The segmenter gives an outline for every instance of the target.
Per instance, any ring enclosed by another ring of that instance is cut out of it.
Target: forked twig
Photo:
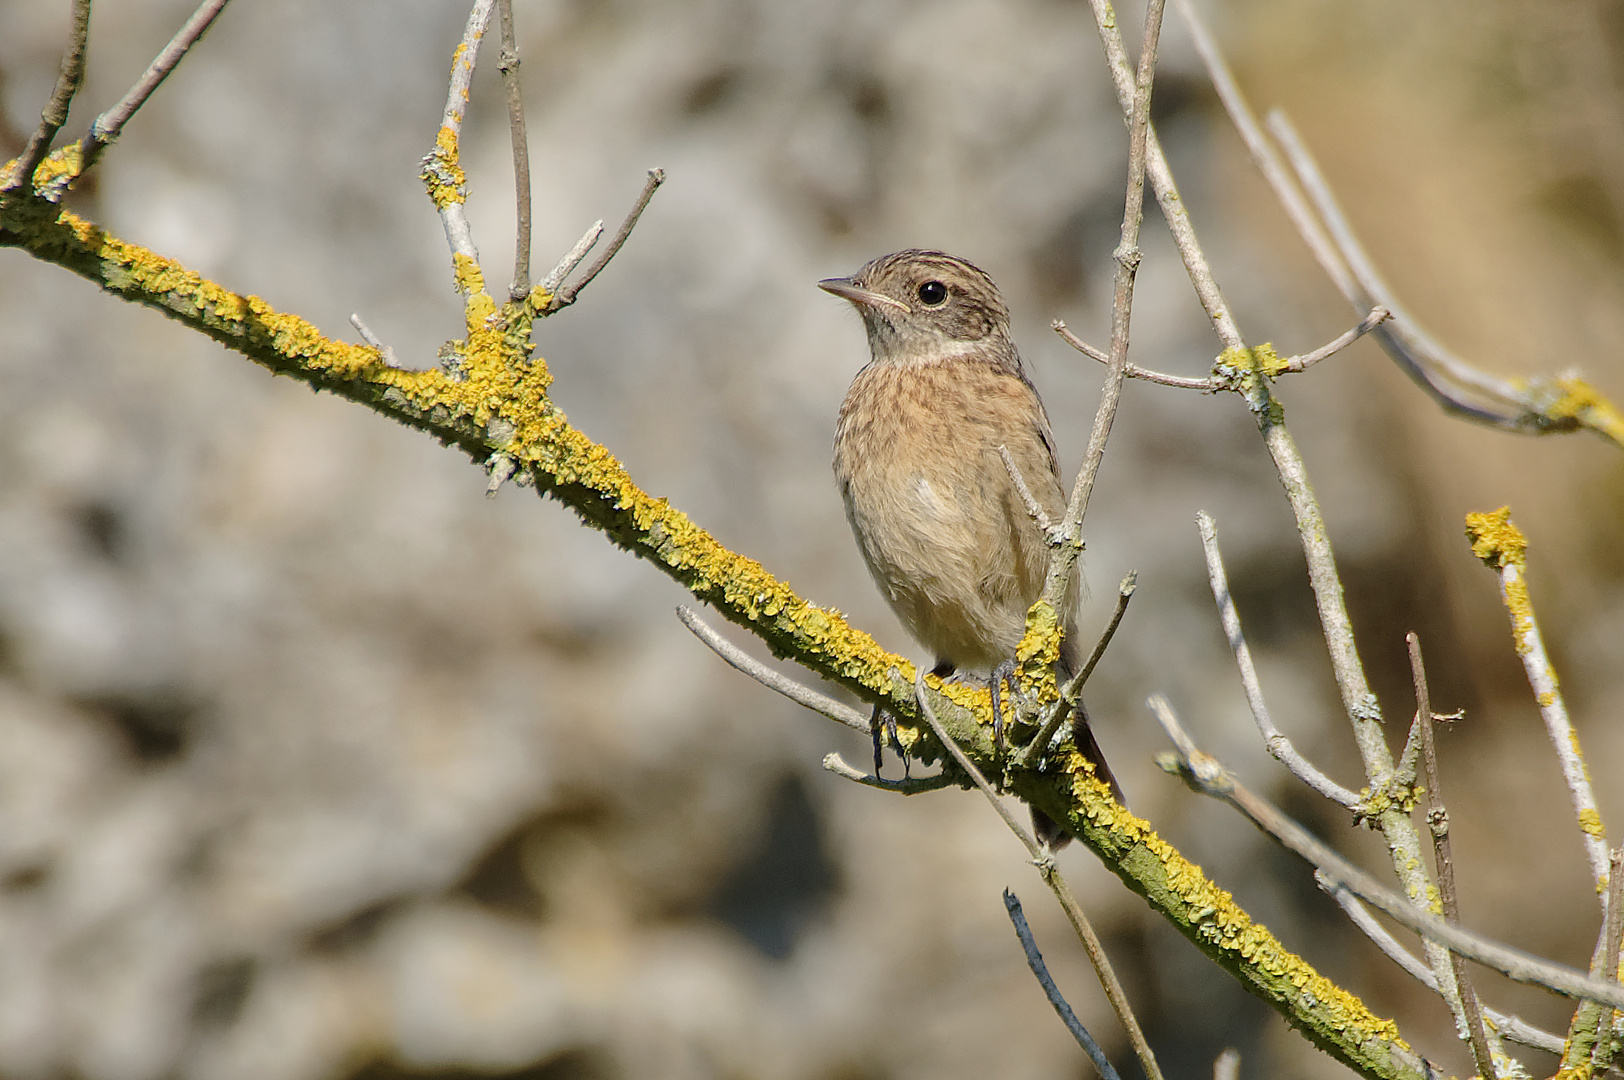
[[[1210,585],[1219,610],[1225,634],[1235,658],[1249,706],[1266,748],[1278,760],[1293,774],[1322,796],[1350,810],[1356,809],[1362,801],[1358,794],[1336,783],[1299,754],[1290,740],[1275,725],[1269,713],[1228,583],[1213,519],[1203,511],[1196,516],[1207,565]]]
[[[1173,769],[1199,792],[1229,803],[1267,834],[1314,865],[1335,888],[1344,888],[1420,935],[1516,981],[1542,986],[1567,997],[1592,1000],[1624,1009],[1624,987],[1595,979],[1571,968],[1546,961],[1449,924],[1398,895],[1322,843],[1271,804],[1245,787],[1215,759],[1197,748],[1164,697],[1154,694],[1147,703],[1179,751],[1164,767]]]
[[[58,75],[52,94],[41,113],[40,122],[10,172],[0,177],[0,195],[32,185],[35,171],[47,155],[56,136],[67,120],[73,98],[82,85],[85,71],[84,61],[90,18],[91,0],[74,0],[68,45],[60,61]]]
[[[1333,884],[1323,873],[1316,871],[1316,883],[1341,906],[1355,926],[1404,971],[1435,993],[1439,992],[1439,985],[1432,971],[1401,944],[1374,918],[1358,897],[1344,887]],[[1485,1006],[1484,1014],[1503,1039],[1555,1054],[1562,1053],[1564,1041],[1561,1036],[1538,1028],[1513,1015],[1503,1013]]]

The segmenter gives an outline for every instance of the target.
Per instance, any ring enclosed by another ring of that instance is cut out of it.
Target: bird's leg
[[[1003,690],[1006,682],[1013,695],[1018,695],[1019,691],[1014,679],[1016,660],[1012,657],[999,663],[991,672],[988,687],[990,695],[993,719],[993,737],[995,754],[1000,761],[1004,756],[1004,729],[1002,707]]]
[[[906,750],[901,742],[895,717],[876,703],[873,710],[870,723],[874,761],[874,770],[876,778],[880,778],[883,759],[883,747],[887,734],[893,748],[901,759],[904,769],[904,779],[911,779],[911,762]]]

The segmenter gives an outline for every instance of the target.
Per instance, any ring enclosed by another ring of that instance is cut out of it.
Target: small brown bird
[[[819,287],[854,304],[864,321],[872,358],[855,376],[840,411],[834,446],[834,470],[851,526],[873,578],[904,625],[936,658],[935,674],[990,672],[1011,661],[1023,633],[1026,611],[1041,593],[1050,550],[1020,495],[999,450],[1005,447],[1036,500],[1053,521],[1061,519],[1064,503],[1050,423],[1011,338],[1008,310],[992,278],[971,263],[939,251],[910,249],[878,258],[850,277],[821,280]],[[1077,582],[1075,578],[1063,609],[1062,679],[1076,671]],[[1074,736],[1103,779],[1116,788],[1079,705]]]

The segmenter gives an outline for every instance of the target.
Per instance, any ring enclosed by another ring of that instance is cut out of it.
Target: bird
[[[856,307],[867,333],[871,359],[856,373],[839,412],[834,439],[834,473],[852,531],[874,581],[908,632],[935,657],[935,676],[988,672],[996,700],[998,676],[1010,670],[1028,610],[1042,592],[1049,556],[1047,538],[1023,499],[1003,452],[1051,521],[1060,520],[1064,504],[1053,434],[1038,392],[1026,373],[1011,334],[1009,309],[991,276],[967,260],[933,249],[907,249],[875,259],[850,276],[821,280],[818,287]],[[1059,615],[1063,631],[1060,678],[1078,671],[1076,624],[1080,590],[1075,574]],[[1072,725],[1077,746],[1121,798],[1080,703]],[[1065,834],[1034,811],[1038,832],[1059,843]]]

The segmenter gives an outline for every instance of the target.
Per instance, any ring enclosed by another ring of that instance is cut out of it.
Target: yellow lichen
[[[1574,376],[1556,379],[1556,385],[1562,395],[1543,409],[1544,415],[1554,420],[1574,419],[1596,430],[1619,445],[1624,445],[1624,417],[1610,401],[1584,379]]]
[[[1526,538],[1511,521],[1509,506],[1505,506],[1491,513],[1475,512],[1467,514],[1465,528],[1474,555],[1492,568],[1499,569],[1509,566],[1521,567],[1525,564],[1527,544]]]
[[[1605,839],[1605,828],[1598,811],[1593,808],[1587,808],[1579,812],[1578,818],[1581,829],[1588,835],[1601,839]]]

